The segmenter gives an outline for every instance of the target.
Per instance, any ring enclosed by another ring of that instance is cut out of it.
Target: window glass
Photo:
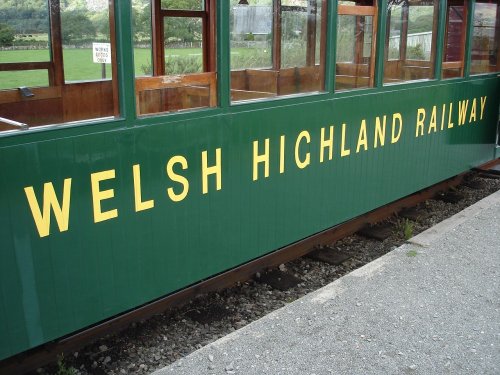
[[[148,76],[152,75],[152,43],[151,32],[152,28],[151,13],[151,7],[150,0],[132,0],[132,18],[133,34],[134,52],[135,74],[137,76]]]
[[[22,71],[0,71],[0,90],[5,89],[9,89],[21,87],[25,84],[31,87],[41,87],[49,85],[49,81],[48,74],[47,70],[24,70]]]
[[[93,80],[111,78],[111,63],[95,63],[93,57],[95,43],[110,45],[110,37],[109,4],[105,1],[95,1],[91,3],[77,1],[61,1],[61,29],[63,46],[64,68],[66,82],[72,82]]]
[[[375,31],[374,17],[377,14],[376,7],[369,3],[365,2],[341,1],[338,8],[336,55],[336,69],[335,90],[345,90],[359,88],[373,87],[374,79],[374,72],[375,54],[373,53],[375,45],[373,35]]]
[[[401,42],[403,11],[402,13],[403,7],[402,6],[395,4],[389,8],[388,19],[391,22],[388,22],[389,29],[388,30],[386,55],[387,55],[388,60],[399,60],[401,53]]]
[[[29,2],[25,1],[3,0],[0,3],[0,64],[7,63],[50,62],[49,20],[48,13],[48,5],[46,0]],[[16,88],[22,86],[43,86],[48,84],[48,76],[47,69],[41,70],[31,70],[25,74],[21,72],[7,71],[0,72],[0,89],[5,89]]]
[[[415,0],[408,2],[402,2],[398,0],[388,0],[387,30],[385,50],[386,61],[384,68],[384,82],[389,83],[425,79],[430,79],[434,77],[434,60],[435,56],[438,8],[438,0]]]
[[[204,10],[204,1],[202,0],[161,0],[161,5],[162,9],[175,10]]]
[[[324,0],[259,0],[244,2],[237,0],[231,0],[230,19],[231,55],[231,101],[238,101],[308,92],[321,91],[323,87],[324,75],[325,35],[323,35],[323,8]]]
[[[343,15],[339,15],[337,25],[337,32],[336,57],[338,62],[354,62],[355,54],[356,30],[357,27],[356,16]]]
[[[272,68],[273,32],[273,13],[272,0],[266,0],[260,1],[258,5],[251,6],[247,5],[239,5],[237,0],[232,0],[230,22],[231,30],[230,34],[231,40],[230,58],[231,70],[237,70],[257,68],[257,69]]]
[[[171,112],[198,108],[213,107],[217,105],[216,84],[215,39],[215,25],[210,22],[215,19],[215,0],[200,1],[182,0],[161,1],[161,9],[155,9],[154,2],[141,0],[141,4],[136,11],[138,22],[134,27],[134,32],[136,47],[135,55],[136,93],[137,110],[138,116],[164,112]],[[139,52],[137,47],[145,42],[149,43]],[[144,14],[153,8],[152,18]],[[212,1],[212,6],[205,6]]]
[[[2,35],[0,42],[0,131],[10,130],[41,125],[55,124],[114,116],[119,115],[117,83],[114,78],[116,62],[114,54],[114,43],[112,18],[113,1],[105,0],[82,1],[78,0],[66,0],[58,2],[43,0],[18,1],[10,0],[3,0],[0,4],[0,31]]]
[[[477,2],[475,6],[473,26],[472,54],[471,59],[471,74],[479,74],[500,71],[499,61],[500,57],[500,18],[498,1],[494,1],[489,3]]]
[[[166,74],[178,74],[199,73],[203,72],[203,58],[202,37],[203,33],[202,24],[202,19],[189,17],[165,17],[164,22],[165,60],[165,70]]]
[[[308,20],[307,7],[302,7],[298,8],[284,8],[282,12],[281,45],[281,68],[289,68],[297,66],[305,66],[306,62],[307,48],[304,48],[307,42],[307,24]]]
[[[410,6],[408,9],[408,33],[406,41],[406,60],[411,60],[430,61],[433,41],[433,27],[435,19],[434,16],[434,7],[431,1],[431,5]]]
[[[449,78],[462,77],[464,70],[465,41],[466,29],[466,8],[463,0],[448,2],[448,7],[446,23],[445,41],[443,55],[442,73],[443,78]]]

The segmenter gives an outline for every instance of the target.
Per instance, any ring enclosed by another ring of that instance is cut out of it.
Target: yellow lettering
[[[444,130],[445,119],[446,105],[447,104],[443,104],[442,109],[442,117],[441,126],[441,130]]]
[[[264,176],[266,179],[269,175],[269,137],[265,141],[265,150],[264,154],[260,155],[258,154],[259,144],[258,140],[253,142],[253,181],[256,181],[258,178],[258,164],[262,162],[264,165]]]
[[[168,176],[172,181],[180,183],[182,186],[182,191],[177,195],[172,187],[167,188],[167,193],[169,197],[173,202],[177,202],[181,201],[186,198],[189,191],[189,181],[185,177],[174,172],[173,168],[175,164],[179,163],[182,169],[185,170],[188,168],[188,164],[186,158],[182,156],[175,156],[170,158],[166,166],[166,171]]]
[[[437,107],[435,106],[434,105],[432,111],[431,115],[430,122],[428,130],[428,134],[430,134],[432,129],[433,129],[435,133],[437,130],[437,119],[436,121],[437,113]]]
[[[449,109],[448,124],[448,128],[453,128],[453,122],[451,122],[452,112],[453,105],[451,102],[449,105]]]
[[[280,138],[280,170],[279,168],[280,174],[284,173],[285,169],[285,135],[282,135]]]
[[[141,187],[140,166],[141,165],[137,164],[133,166],[133,179],[134,187],[135,209],[136,212],[153,208],[154,206],[154,200],[142,201]]]
[[[402,117],[400,113],[394,113],[393,115],[392,128],[392,132],[391,143],[396,143],[399,139],[401,135],[402,131],[403,123]],[[397,136],[395,132],[396,127],[396,119],[398,123],[398,131]]]
[[[480,120],[482,120],[487,98],[487,96],[483,96],[485,97],[481,97],[481,109]]]
[[[92,173],[91,176],[91,182],[93,205],[94,218],[94,222],[96,223],[118,217],[118,210],[114,209],[104,212],[102,211],[101,202],[103,200],[109,199],[114,197],[114,189],[100,190],[100,182],[105,180],[114,179],[115,177],[115,169],[100,172]]]
[[[305,137],[306,143],[310,143],[310,136],[309,132],[305,131],[302,131],[297,138],[295,146],[295,159],[297,166],[301,169],[302,169],[306,167],[310,164],[310,154],[311,153],[307,152],[304,161],[300,161],[299,149],[301,140]]]
[[[469,100],[463,100],[458,103],[459,110],[458,113],[458,125],[460,126],[464,124],[465,124],[466,116]]]
[[[207,166],[208,162],[207,161],[207,151],[202,151],[202,190],[203,194],[208,194],[208,177],[211,173],[216,175],[216,190],[221,190],[222,186],[221,169],[221,149],[217,147],[216,152],[216,163],[214,166],[210,167]]]
[[[50,233],[50,211],[53,210],[60,232],[67,231],[69,224],[70,199],[71,191],[71,178],[64,179],[63,191],[62,208],[59,203],[52,183],[48,182],[44,184],[43,201],[43,213],[42,213],[32,186],[26,187],[24,189],[38,232],[40,237],[47,237]]]
[[[382,125],[380,119],[377,115],[376,120],[375,132],[374,143],[374,148],[377,148],[379,143],[381,147],[385,145],[386,123],[387,117],[388,116],[384,115]]]
[[[358,141],[356,151],[356,153],[359,153],[360,147],[363,146],[363,147],[366,152],[368,147],[367,132],[366,125],[366,121],[364,118],[361,123],[361,124],[358,136]]]
[[[417,111],[417,118],[416,129],[416,133],[415,137],[423,136],[424,134],[424,122],[426,114],[425,109],[423,108],[419,108]]]
[[[471,111],[469,119],[469,123],[476,122],[477,118],[476,117],[476,112],[477,102],[476,98],[474,98],[471,107]]]
[[[342,130],[341,149],[341,157],[347,156],[350,155],[350,149],[346,149],[345,147],[346,129],[346,125],[344,122],[342,125]]]
[[[332,160],[333,156],[333,154],[334,126],[330,126],[329,129],[329,138],[325,140],[325,128],[321,128],[321,134],[320,155],[320,162],[321,164],[324,160],[324,152],[325,148],[328,148],[328,160]]]

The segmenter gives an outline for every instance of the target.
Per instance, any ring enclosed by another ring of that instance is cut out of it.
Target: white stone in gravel
[[[111,362],[111,358],[110,356],[106,356],[104,360],[103,359],[103,364],[107,364],[107,363]]]
[[[209,354],[208,357],[209,361],[212,362],[214,361],[214,356],[211,354]]]
[[[103,352],[108,350],[108,347],[105,345],[101,345],[100,347],[99,345],[99,349],[102,353]]]

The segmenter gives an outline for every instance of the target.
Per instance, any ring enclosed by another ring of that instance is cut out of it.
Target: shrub
[[[203,64],[201,56],[181,56],[171,57],[167,56],[165,63],[165,71],[167,75],[180,74],[198,73],[203,71]],[[152,66],[150,62],[146,64],[141,65],[141,69],[144,74],[148,75],[152,74]]]
[[[408,46],[407,51],[407,59],[414,60],[424,60],[427,58],[426,57],[421,44],[417,44],[416,46]]]
[[[0,24],[0,46],[3,47],[9,47],[13,45],[13,43],[15,35],[14,31],[9,25],[5,24],[1,23],[3,24]]]

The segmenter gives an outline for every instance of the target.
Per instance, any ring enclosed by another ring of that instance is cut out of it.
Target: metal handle
[[[28,124],[19,122],[12,120],[6,118],[0,117],[0,122],[2,122],[9,125],[20,128],[21,130],[25,130],[29,129],[29,125]]]

